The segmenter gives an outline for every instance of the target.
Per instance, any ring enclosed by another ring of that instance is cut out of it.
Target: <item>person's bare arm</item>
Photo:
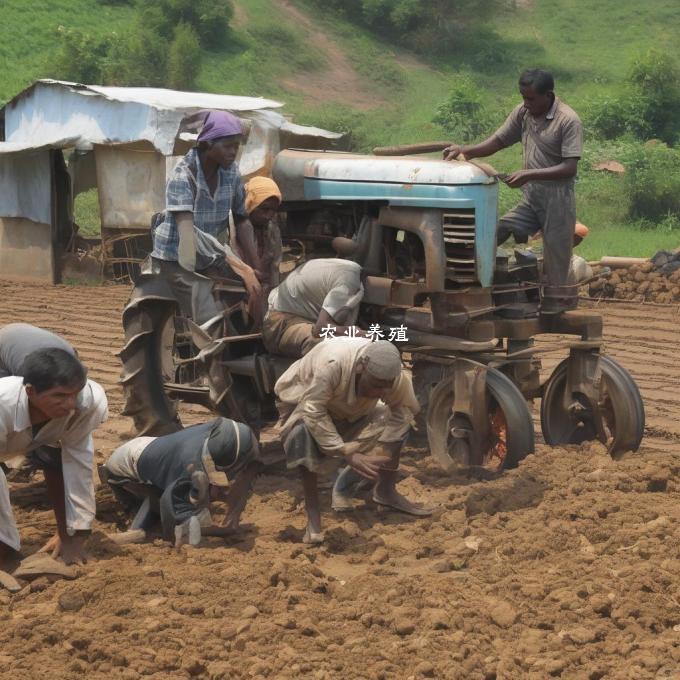
[[[312,333],[315,337],[321,337],[321,332],[323,328],[329,326],[329,325],[335,329],[334,335],[344,335],[351,326],[338,324],[326,310],[322,308],[318,318],[313,328]],[[354,326],[356,337],[365,337],[365,332],[357,326]],[[341,313],[344,310],[340,310]]]
[[[54,559],[61,557],[66,564],[81,564],[87,561],[85,544],[89,532],[78,532],[72,536],[67,533],[65,501],[64,480],[61,468],[57,470],[46,468],[44,473],[49,503],[52,507],[57,526],[57,533],[39,552],[49,552]]]
[[[189,271],[195,271],[196,255],[196,249],[194,233],[194,226],[193,213],[189,212],[178,212],[175,216],[179,236],[178,259],[180,266]]]
[[[225,253],[225,259],[234,272],[243,280],[248,296],[248,310],[250,315],[256,322],[253,331],[258,329],[264,314],[264,307],[265,301],[263,288],[254,270],[248,265],[233,255]]]
[[[505,146],[495,134],[482,142],[475,145],[458,145],[454,144],[444,149],[443,154],[444,160],[448,161],[455,160],[461,154],[467,159],[486,157],[495,154]]]
[[[546,168],[521,170],[509,174],[503,180],[510,188],[518,188],[530,181],[544,181],[568,179],[576,175],[578,158],[568,158],[563,160],[560,164]]]
[[[245,261],[255,272],[260,279],[262,278],[263,264],[258,256],[253,225],[248,218],[241,216],[234,216],[235,240],[237,247],[237,251],[240,252]]]

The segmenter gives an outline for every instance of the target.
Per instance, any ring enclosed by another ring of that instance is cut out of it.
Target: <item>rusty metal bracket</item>
[[[457,358],[451,363],[446,371],[448,375],[433,389],[430,395],[427,418],[428,439],[433,457],[446,469],[452,469],[458,462],[475,465],[480,463],[491,437],[487,399],[487,366],[469,359]],[[449,450],[449,435],[453,440],[454,454],[452,458]]]
[[[601,390],[602,372],[599,348],[592,349],[582,349],[578,347],[571,347],[567,368],[567,375],[566,388],[564,392],[564,408],[578,420],[579,412],[590,410],[594,420],[593,424],[597,432],[598,439],[604,443],[607,439],[600,409],[599,402]],[[578,395],[582,395],[587,402],[587,406],[578,400]]]

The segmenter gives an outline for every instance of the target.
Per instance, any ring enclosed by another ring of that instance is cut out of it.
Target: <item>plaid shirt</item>
[[[153,257],[164,260],[178,261],[179,235],[175,216],[177,212],[193,212],[194,227],[217,238],[228,228],[228,218],[230,209],[236,216],[246,216],[245,201],[245,192],[238,166],[235,162],[227,168],[219,168],[217,185],[214,195],[210,193],[198,156],[198,152],[196,148],[189,151],[177,165],[166,187],[166,208],[162,222],[158,224],[153,233]]]

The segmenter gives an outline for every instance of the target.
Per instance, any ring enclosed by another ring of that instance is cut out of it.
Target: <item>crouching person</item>
[[[324,329],[332,329],[331,335],[364,336],[364,332],[356,326],[360,305],[364,295],[364,275],[359,264],[348,260],[329,258],[321,258],[308,261],[296,269],[269,295],[267,312],[263,326],[263,341],[268,352],[297,359],[303,356],[321,341]],[[351,241],[337,237],[336,242]]]
[[[419,409],[409,374],[403,369],[399,352],[395,346],[386,341],[373,342],[365,338],[337,337],[320,343],[287,370],[276,383],[275,390],[288,469],[300,469],[304,491],[307,524],[303,540],[308,543],[321,543],[323,539],[318,493],[317,476],[342,463],[374,483],[373,499],[376,503],[417,515],[429,515],[431,511],[411,503],[396,490],[400,451],[408,435],[414,415]]]
[[[223,417],[213,421],[195,426],[161,437],[138,437],[116,449],[106,463],[108,482],[118,497],[124,496],[126,483],[149,485],[149,492],[159,497],[159,508],[164,538],[178,546],[186,542],[196,545],[200,542],[201,536],[226,535],[237,529],[254,480],[262,466],[257,438],[247,425]],[[213,524],[209,508],[211,501],[224,501],[229,509],[222,525]]]
[[[107,417],[107,401],[103,389],[95,382],[87,379],[86,370],[73,353],[59,348],[32,351],[25,359],[20,371],[23,375],[0,378],[0,460],[4,461],[21,456],[30,456],[33,462],[44,471],[49,501],[56,519],[57,533],[42,550],[51,552],[53,557],[61,557],[67,564],[84,562],[85,558],[85,542],[95,515],[95,496],[93,480],[94,449],[92,433]],[[19,550],[20,541],[10,504],[8,487],[4,472],[0,468],[0,559],[11,550]]]

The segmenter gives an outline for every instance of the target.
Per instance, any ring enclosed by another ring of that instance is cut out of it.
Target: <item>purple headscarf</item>
[[[209,111],[206,116],[204,123],[198,138],[198,142],[212,140],[219,138],[244,134],[239,118],[230,113],[222,111]]]

